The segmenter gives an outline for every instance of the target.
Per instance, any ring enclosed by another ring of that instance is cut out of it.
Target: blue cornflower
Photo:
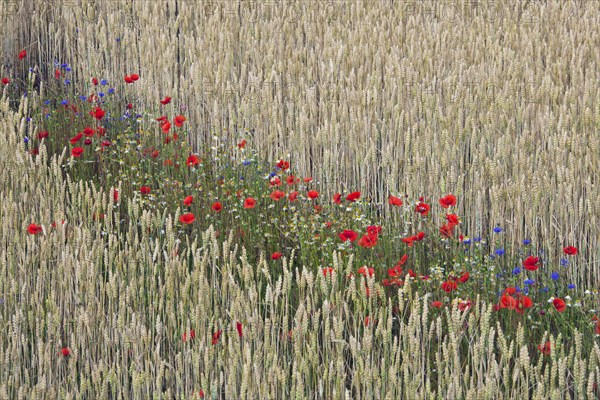
[[[61,103],[61,105],[65,106],[68,105],[68,100],[62,100]]]
[[[115,91],[115,89],[113,88],[109,88],[108,93],[109,94],[113,94]]]
[[[72,70],[70,67],[66,67],[65,69],[68,73],[69,72]]]
[[[272,172],[269,174],[269,178],[272,178],[276,176],[277,175],[276,172]]]
[[[568,289],[575,289],[576,287],[576,285],[571,283],[570,285],[569,283],[568,287],[567,285]]]
[[[244,180],[245,179],[244,176],[240,176],[239,178],[240,180]]]
[[[531,242],[532,241],[528,239],[524,239],[526,240],[523,240],[523,245],[529,245]]]
[[[26,119],[26,122],[30,122],[31,120],[30,116],[29,118],[28,116]]]
[[[530,294],[529,293],[529,289],[528,287],[524,287],[522,290],[522,293],[526,295]]]
[[[72,82],[71,81],[67,79],[63,82],[67,85],[68,85]]]
[[[540,289],[540,291],[544,293],[546,293],[550,290],[549,289],[547,286]]]
[[[558,272],[552,272],[551,277],[551,279],[555,281],[559,279],[559,277],[560,277]]]
[[[47,119],[51,118],[50,117],[50,114],[46,114],[45,117]]]
[[[496,255],[501,256],[505,254],[505,250],[502,248],[498,248],[500,249],[496,249],[495,252]]]
[[[515,286],[515,289],[517,293],[520,293],[521,292],[521,288],[519,286]]]
[[[82,95],[83,96],[79,96],[79,99],[82,101],[86,101],[87,99],[87,97]]]
[[[498,233],[502,232],[503,229],[499,226],[497,226],[492,230],[496,233]]]
[[[475,242],[480,242],[481,241],[481,237],[476,237],[472,240]]]
[[[63,63],[62,65],[61,63],[61,68],[67,68],[68,66],[68,64],[67,63]]]
[[[521,273],[521,269],[519,267],[515,267],[512,272],[515,275],[519,275]]]
[[[561,258],[560,261],[561,266],[565,267],[569,264],[569,260],[566,258]]]
[[[244,166],[247,166],[251,164],[251,161],[249,160],[244,160],[243,163]]]
[[[50,100],[45,100],[44,103],[45,105],[49,105],[50,104]]]
[[[28,137],[24,137],[24,142],[26,145],[29,141],[29,138]]]
[[[116,39],[117,42],[120,42],[121,39],[118,37]]]
[[[100,84],[104,86],[108,84],[106,83],[108,83],[106,79],[102,79],[100,82]]]
[[[471,240],[469,239],[464,239],[463,242],[463,244],[467,245],[471,244]]]
[[[525,281],[524,279],[524,284],[527,285],[532,285],[536,282],[534,280],[530,279],[526,279]]]
[[[103,97],[106,95],[102,92],[100,92],[98,93],[99,97]]]

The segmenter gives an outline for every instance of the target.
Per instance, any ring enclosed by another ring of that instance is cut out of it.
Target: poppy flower
[[[402,268],[399,266],[397,265],[392,268],[389,268],[387,271],[389,277],[396,278],[401,276],[403,272]]]
[[[456,205],[457,200],[456,196],[452,195],[453,194],[449,194],[439,199],[439,204],[444,208],[448,208],[448,207]]]
[[[190,195],[190,196],[185,197],[185,199],[183,201],[184,204],[189,207],[193,202],[193,196]]]
[[[513,297],[509,295],[503,295],[500,300],[500,308],[504,308],[513,309],[517,306],[517,300]]]
[[[309,183],[313,181],[313,178],[311,177],[306,177],[304,178],[303,179],[304,183]]]
[[[290,163],[289,162],[282,159],[275,165],[279,168],[284,171],[290,168]]]
[[[76,136],[72,137],[69,141],[72,145],[76,144],[83,136],[83,133],[81,132],[79,132]]]
[[[359,274],[364,276],[367,277],[367,273],[369,277],[372,277],[374,274],[374,268],[365,266],[363,266],[359,268],[358,271]]]
[[[523,261],[523,265],[526,270],[533,271],[537,270],[539,267],[538,262],[539,264],[539,258],[537,257],[529,256]]]
[[[181,223],[186,224],[188,225],[193,223],[195,221],[195,217],[193,213],[186,213],[182,215],[181,215],[179,219]]]
[[[42,131],[37,134],[38,139],[41,140],[47,138],[48,138],[49,134],[49,132],[47,131]]]
[[[1,81],[3,83],[1,84],[8,85],[10,81],[9,80],[7,77],[3,77]]]
[[[98,128],[97,126],[96,132],[100,137],[104,136],[106,133],[106,129],[104,127],[100,126]]]
[[[171,97],[167,96],[165,97],[161,100],[160,99],[160,103],[163,105],[166,105],[170,103],[172,99]]]
[[[254,208],[256,204],[256,200],[254,198],[250,197],[249,197],[244,200],[244,205],[242,206],[246,209],[250,209]]]
[[[296,179],[294,175],[288,175],[286,179],[286,183],[289,185],[293,185],[299,181],[299,180]]]
[[[438,308],[438,309],[442,307],[443,303],[440,301],[432,301],[430,305],[433,308]]]
[[[270,187],[281,186],[281,181],[279,177],[275,176],[269,181],[269,185]]]
[[[390,195],[388,200],[390,205],[397,206],[402,206],[403,204],[402,200],[398,197]]]
[[[278,201],[282,199],[282,198],[286,196],[285,192],[277,190],[275,190],[270,194],[270,198],[275,201]]]
[[[419,241],[423,240],[425,236],[425,233],[423,232],[418,232],[415,236],[416,240]]]
[[[59,69],[55,69],[54,76],[55,74],[55,79],[60,79],[62,74],[60,70]]]
[[[192,329],[188,332],[190,333],[184,332],[182,335],[182,341],[185,342],[189,340],[191,340],[195,338],[195,331],[196,330]]]
[[[217,344],[222,333],[222,330],[217,330],[219,331],[214,332],[212,336],[212,345],[216,345]]]
[[[412,247],[414,243],[416,237],[412,236],[407,238],[401,238],[402,242],[406,243],[409,247]]]
[[[243,149],[246,145],[247,143],[245,139],[243,140],[237,144],[238,148]]]
[[[83,131],[84,135],[87,137],[92,137],[94,135],[95,131],[90,127],[85,127]]]
[[[299,193],[296,191],[294,191],[290,193],[288,197],[290,202],[292,202],[296,200]]]
[[[401,266],[405,264],[408,259],[408,255],[406,254],[404,254],[396,264],[396,266]]]
[[[382,227],[377,225],[372,225],[367,227],[367,232],[368,234],[377,235],[381,233],[382,231]]]
[[[182,127],[184,122],[186,121],[186,118],[184,117],[185,116],[179,115],[174,118],[174,123],[176,127]]]
[[[84,151],[84,149],[80,147],[76,147],[71,150],[71,155],[76,158],[80,158]]]
[[[18,55],[18,58],[21,60],[25,58],[27,54],[26,50],[21,50]]]
[[[240,338],[243,337],[243,326],[240,322],[236,322],[236,329]]]
[[[453,225],[456,226],[460,224],[460,220],[458,216],[455,214],[446,214],[446,218],[448,222],[449,225]]]
[[[114,202],[117,202],[119,198],[119,194],[118,190],[114,189],[113,192],[113,198]]]
[[[61,349],[61,355],[64,357],[68,357],[71,353],[70,349],[67,347],[65,347]]]
[[[470,300],[466,300],[468,301],[461,301],[457,306],[460,311],[463,312],[467,310],[471,307],[472,303]]]
[[[565,301],[560,298],[555,298],[552,303],[556,310],[560,313],[564,312],[566,309],[566,305]]]
[[[200,389],[199,394],[198,392],[199,398],[203,398],[205,397],[204,393],[202,389]]]
[[[442,226],[441,226],[439,230],[440,231],[440,235],[446,238],[449,238],[453,236],[453,230],[454,226],[450,224],[446,224]]]
[[[314,199],[318,198],[319,194],[319,192],[315,190],[312,190],[308,191],[307,195],[309,198],[314,200]]]
[[[551,351],[551,343],[552,342],[548,341],[547,342],[542,345],[543,344],[539,344],[538,346],[538,350],[545,356],[546,356],[550,355]]]
[[[443,290],[448,293],[449,293],[457,289],[458,287],[457,282],[452,280],[448,280],[444,282],[443,282],[441,286],[442,290]]]
[[[222,210],[222,206],[220,202],[216,202],[212,204],[212,210],[216,212],[220,212]]]
[[[576,247],[572,246],[568,246],[564,248],[563,251],[565,255],[575,255],[578,253],[578,249]]]
[[[463,272],[459,279],[460,284],[461,283],[464,283],[468,281],[470,279],[470,275],[468,271],[467,272]]]
[[[378,240],[378,236],[375,234],[366,234],[361,237],[358,242],[357,242],[359,246],[367,248],[371,248],[375,246],[376,245]]]
[[[105,112],[102,108],[98,107],[97,107],[89,114],[92,115],[95,119],[100,120],[105,116]]]
[[[341,205],[341,195],[340,193],[336,193],[333,197],[333,202],[339,205],[340,203]]]
[[[129,84],[129,83],[133,83],[133,80],[130,75],[126,75],[124,78],[125,82]]]
[[[168,133],[171,127],[171,123],[167,121],[161,125],[161,128],[164,134]]]
[[[93,77],[92,80],[92,84],[95,86],[99,85],[97,84],[99,83],[97,78],[95,77]]]
[[[323,268],[322,271],[324,277],[327,277],[328,273],[331,276],[333,274],[334,270],[334,268],[330,267],[325,267],[327,268]]]
[[[361,192],[357,191],[356,191],[347,195],[346,198],[347,201],[353,202],[359,199],[361,195]]]
[[[278,252],[274,252],[273,254],[272,252],[271,259],[273,260],[277,260],[281,258],[282,257],[282,253]]]
[[[27,230],[29,234],[34,235],[41,233],[43,231],[42,226],[37,225],[34,223],[33,223],[28,226]]]
[[[188,167],[197,165],[201,162],[198,156],[191,154],[187,159],[186,164]]]
[[[141,194],[149,194],[151,192],[151,188],[147,186],[142,186],[140,189]]]
[[[343,241],[348,241],[348,240],[352,242],[356,240],[358,238],[358,234],[355,231],[351,230],[345,230],[337,236]]]
[[[419,213],[423,216],[427,216],[430,210],[430,206],[422,201],[423,198],[420,198],[420,200],[415,207],[415,212]]]
[[[132,103],[128,103],[126,106],[127,109],[130,110],[134,107],[133,106]]]

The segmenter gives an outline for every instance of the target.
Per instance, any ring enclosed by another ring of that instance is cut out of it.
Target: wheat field
[[[600,1],[374,1],[0,0],[3,75],[37,77],[36,88],[52,78],[54,62],[72,64],[72,80],[89,81],[89,76],[121,77],[136,72],[141,78],[135,90],[120,81],[116,87],[119,98],[147,109],[168,93],[187,117],[192,146],[212,145],[216,138],[235,141],[243,131],[264,160],[288,159],[300,176],[312,176],[327,196],[359,189],[393,226],[401,221],[384,205],[389,195],[435,199],[451,191],[461,198],[457,211],[470,235],[490,236],[495,225],[502,225],[511,257],[517,252],[509,246],[530,239],[550,250],[554,260],[568,243],[578,243],[580,262],[565,273],[576,286],[596,287],[600,279]],[[140,225],[125,228],[114,219],[110,193],[90,182],[74,180],[61,169],[68,154],[27,156],[22,139],[27,111],[37,100],[13,102],[4,88],[0,111],[0,399],[75,398],[199,398],[200,390],[206,398],[419,398],[428,399],[597,398],[600,378],[600,343],[585,342],[587,333],[574,330],[566,346],[561,334],[544,334],[553,349],[549,357],[537,357],[537,346],[524,340],[527,320],[512,333],[494,322],[492,305],[478,299],[472,313],[430,309],[431,296],[404,285],[394,299],[371,298],[351,287],[341,291],[338,282],[284,256],[281,276],[271,276],[266,253],[255,261],[230,236],[217,234],[214,227],[182,241],[175,216],[126,200],[128,217]],[[43,238],[26,234],[31,221],[69,221],[63,226],[44,225]],[[334,267],[341,274],[356,270],[353,262],[333,253]],[[13,56],[23,48],[36,66],[31,72]],[[90,219],[97,209],[107,213],[102,230]],[[68,345],[69,357],[58,354]]]

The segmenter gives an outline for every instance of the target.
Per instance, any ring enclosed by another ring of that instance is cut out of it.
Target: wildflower
[[[318,198],[319,194],[319,192],[315,190],[312,190],[308,191],[307,195],[309,198],[314,200],[314,199]]]
[[[275,190],[270,194],[270,198],[275,201],[278,201],[282,199],[282,198],[286,196],[285,192],[277,190]]]
[[[299,193],[296,191],[294,191],[290,193],[288,197],[290,202],[292,202],[296,200]]]
[[[423,201],[423,197],[421,197],[415,208],[415,212],[419,213],[423,216],[427,216],[430,210],[430,206]]]
[[[186,119],[183,115],[179,115],[174,118],[174,123],[176,127],[182,127],[184,122],[186,121]]]
[[[67,357],[70,356],[71,352],[69,348],[67,347],[63,347],[61,350],[61,354],[63,357]]]
[[[500,248],[495,250],[495,254],[498,256],[501,256],[505,254],[505,250],[502,248]]]
[[[171,97],[167,96],[165,97],[161,100],[160,99],[160,103],[163,105],[166,105],[170,103],[172,99]]]
[[[96,107],[91,113],[90,111],[90,115],[92,115],[95,119],[100,120],[105,116],[105,112],[102,108],[98,107]]]
[[[463,272],[459,279],[460,284],[461,283],[464,283],[468,281],[470,279],[470,275],[468,271],[464,271],[466,272]]]
[[[201,161],[198,156],[197,156],[193,154],[187,158],[186,164],[188,167],[195,166],[201,163]]]
[[[205,397],[204,393],[202,389],[200,389],[198,395],[200,396],[198,397],[203,399]]]
[[[390,205],[401,207],[403,204],[402,200],[398,197],[390,195],[388,201]]]
[[[130,75],[126,75],[124,78],[125,82],[129,84],[129,83],[133,83],[133,80]]]
[[[272,252],[271,259],[273,260],[277,260],[281,258],[282,257],[282,253],[278,252],[274,252],[273,254]]]
[[[576,247],[572,246],[568,246],[563,249],[564,254],[569,255],[575,255],[578,253],[578,249]]]
[[[151,188],[147,186],[142,186],[140,189],[141,194],[149,194],[151,192]]]
[[[358,245],[362,247],[370,248],[374,247],[377,243],[378,238],[377,234],[366,234],[361,237],[358,242]]]
[[[238,148],[243,149],[246,145],[247,143],[245,139],[243,140],[237,144]]]
[[[181,223],[186,224],[188,225],[193,223],[195,221],[195,217],[193,213],[188,213],[181,215],[179,219]]]
[[[47,138],[48,138],[49,134],[49,132],[47,131],[42,131],[37,134],[38,139],[41,140]]]
[[[26,50],[21,50],[18,55],[18,57],[21,61],[22,60],[26,57],[27,53]]]
[[[448,207],[456,205],[456,200],[457,200],[455,196],[451,194],[449,194],[444,197],[440,198],[439,201],[440,205],[444,208],[448,208]]]
[[[444,304],[440,301],[432,301],[430,305],[433,308],[438,308],[438,309],[442,307],[443,305]]]
[[[288,185],[292,185],[298,182],[300,180],[298,180],[293,176],[295,175],[290,175],[286,178],[286,182]]]
[[[272,176],[269,182],[269,185],[270,187],[281,186],[282,183],[281,182],[280,178],[276,176]]]
[[[359,199],[361,195],[361,192],[357,191],[356,191],[347,195],[346,198],[347,201],[353,202]]]
[[[551,343],[552,342],[548,341],[547,342],[542,345],[543,344],[539,344],[538,346],[538,350],[545,356],[549,356],[551,352]]]
[[[115,90],[114,88],[109,88],[108,93],[109,94],[114,94]]]
[[[572,284],[568,284],[567,288],[570,289],[575,289],[576,287],[576,285],[571,283]]]
[[[193,329],[192,328],[189,332],[189,333],[184,332],[182,335],[182,341],[185,342],[189,340],[191,340],[195,338],[195,330]]]
[[[517,300],[513,297],[509,295],[505,294],[501,297],[500,302],[500,308],[502,308],[515,309],[517,305]]]
[[[523,240],[523,245],[529,245],[531,242],[532,241],[528,239],[524,239],[526,240]]]
[[[442,236],[446,238],[448,238],[452,237],[454,225],[450,224],[445,224],[439,228],[440,234]]]
[[[106,86],[108,82],[107,81],[106,79],[102,79],[100,82],[100,83],[102,86]]]
[[[71,150],[71,155],[76,158],[80,158],[84,151],[84,149],[80,147],[76,147]]]
[[[556,310],[560,313],[564,312],[566,309],[566,305],[565,301],[559,298],[555,298],[552,302],[552,303]]]
[[[552,272],[551,277],[552,280],[555,281],[559,279],[559,273],[557,272]]]
[[[500,233],[504,230],[499,226],[495,226],[497,227],[494,227],[493,231],[496,233]]]
[[[222,206],[220,202],[214,202],[212,205],[212,210],[216,212],[220,212],[222,210]]]
[[[246,209],[250,209],[254,208],[256,204],[256,200],[254,198],[250,197],[249,197],[245,199],[243,207]]]
[[[27,229],[28,233],[32,235],[36,235],[42,232],[43,230],[42,226],[37,225],[34,223],[33,223],[29,225]]]
[[[378,235],[379,234],[383,231],[381,226],[373,225],[367,227],[367,233],[370,234]]]
[[[332,275],[334,271],[334,268],[330,267],[325,267],[327,268],[323,268],[322,271],[324,277],[327,277],[327,274]]]
[[[523,265],[526,270],[530,271],[534,271],[538,269],[539,267],[538,262],[539,264],[539,257],[529,256],[523,261]]]
[[[304,183],[309,183],[313,181],[313,178],[311,177],[306,177],[304,178],[303,179]]]
[[[185,199],[183,201],[184,204],[189,207],[193,202],[193,196],[190,195],[190,196],[185,197]]]
[[[93,77],[92,80],[92,84],[95,86],[99,85],[97,84],[99,83],[97,78],[95,77]]]
[[[236,322],[236,329],[240,338],[243,337],[243,327],[241,323],[240,322]]]
[[[338,205],[341,204],[341,195],[340,193],[336,193],[333,198],[333,202]]]
[[[521,269],[519,267],[515,267],[512,271],[513,275],[519,275],[521,273]]]
[[[458,286],[455,280],[448,280],[444,282],[443,282],[441,286],[441,289],[448,293],[453,292],[451,291],[457,290]]]
[[[524,284],[529,286],[534,284],[535,282],[534,280],[530,279],[526,279],[525,281],[524,279]]]
[[[4,85],[8,85],[10,81],[9,80],[7,77],[3,77],[1,80],[2,84]]]
[[[367,277],[367,273],[369,277],[372,277],[374,274],[374,268],[365,266],[363,266],[359,268],[358,271],[359,274],[364,276]]]
[[[358,234],[355,231],[351,230],[345,230],[337,236],[343,241],[348,241],[348,240],[352,242],[356,240],[358,238]]]
[[[566,258],[561,258],[560,261],[561,266],[565,267],[569,264],[569,260]]]
[[[285,161],[282,159],[275,165],[279,168],[284,171],[288,169],[289,169],[290,165],[291,164],[287,161]]]
[[[95,132],[94,129],[93,129],[89,127],[85,127],[83,131],[84,135],[87,137],[91,137],[93,136]]]
[[[217,330],[219,331],[214,332],[212,336],[212,345],[216,345],[217,344],[222,333],[222,330]]]

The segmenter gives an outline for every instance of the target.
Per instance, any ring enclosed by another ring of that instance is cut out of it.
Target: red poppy
[[[37,134],[38,139],[41,140],[47,138],[48,138],[49,134],[49,132],[47,131],[42,131]]]
[[[84,145],[91,145],[92,143],[92,139],[88,138],[87,137],[84,141]]]
[[[105,112],[102,108],[98,107],[96,107],[91,113],[90,111],[90,115],[92,115],[95,119],[100,120],[105,116]]]
[[[133,107],[132,103],[128,103],[126,106],[127,109],[131,110]]]
[[[348,241],[348,240],[352,242],[356,240],[358,238],[358,234],[355,231],[351,230],[345,230],[337,236],[343,241]]]
[[[289,169],[290,165],[291,164],[287,161],[285,161],[282,159],[275,165],[280,169],[285,171],[285,170]]]
[[[463,312],[467,310],[471,307],[472,303],[470,300],[466,300],[468,301],[461,301],[457,306],[460,311]]]
[[[450,194],[449,194],[444,197],[440,198],[439,201],[440,205],[444,208],[448,208],[448,207],[456,205],[457,199],[454,195]]]
[[[449,225],[451,225],[456,226],[460,224],[460,220],[458,216],[455,214],[446,214],[446,217]]]
[[[174,118],[174,123],[176,127],[182,127],[184,122],[186,121],[186,119],[183,115],[179,115]]]
[[[415,207],[415,212],[419,213],[423,216],[427,216],[430,210],[430,206],[427,204],[423,202],[423,198],[420,198],[420,200]]]
[[[18,55],[18,58],[21,60],[25,58],[27,54],[26,50],[21,50]]]
[[[140,189],[141,194],[149,194],[151,192],[151,188],[147,186],[142,186]]]
[[[117,202],[119,198],[119,194],[118,190],[114,189],[113,192],[113,198],[114,202]]]
[[[277,260],[281,258],[282,257],[282,253],[278,252],[274,252],[273,254],[272,252],[271,259],[273,260]]]
[[[247,143],[245,139],[243,140],[237,144],[238,148],[243,149],[246,145]]]
[[[184,204],[189,207],[193,202],[193,196],[190,195],[190,196],[185,197],[185,199],[183,201]]]
[[[431,304],[430,304],[432,308],[438,308],[438,309],[442,307],[443,305],[444,304],[440,301],[432,301]]]
[[[95,131],[90,127],[85,127],[83,131],[84,135],[87,137],[92,137],[94,135]]]
[[[468,281],[470,279],[470,275],[468,271],[464,272],[463,272],[459,279],[460,284],[461,283],[464,283]]]
[[[416,240],[419,241],[423,240],[425,236],[425,233],[423,232],[418,232],[415,236]]]
[[[69,140],[72,145],[76,144],[83,136],[83,133],[79,131],[77,135],[73,137]]]
[[[408,259],[408,255],[406,254],[404,254],[396,264],[396,266],[401,266],[405,264]]]
[[[288,185],[292,185],[298,182],[299,180],[296,179],[294,175],[290,175],[286,177],[286,182]]]
[[[500,300],[500,308],[502,308],[515,309],[517,305],[517,300],[511,296],[507,295],[503,295]]]
[[[186,213],[182,215],[181,215],[179,219],[181,223],[186,224],[188,225],[193,223],[195,221],[195,217],[193,213]]]
[[[240,338],[243,337],[243,327],[241,323],[240,322],[236,322],[236,329]]]
[[[160,102],[162,105],[166,105],[170,103],[172,99],[171,97],[167,96],[165,97],[163,98],[165,99],[160,100]]]
[[[374,268],[369,267],[365,266],[363,266],[359,268],[358,271],[359,274],[364,276],[367,277],[367,273],[369,277],[372,277],[374,274]]]
[[[309,198],[314,200],[314,199],[318,198],[319,194],[319,192],[315,190],[312,190],[308,191],[307,195]]]
[[[212,345],[216,345],[217,344],[222,333],[222,330],[217,330],[219,331],[214,332],[212,336]]]
[[[212,204],[212,210],[216,212],[220,212],[222,210],[222,206],[220,202],[216,202]]]
[[[54,76],[55,74],[55,79],[60,79],[60,78],[62,74],[60,70],[59,69],[55,69]]]
[[[278,201],[282,199],[282,198],[286,196],[285,192],[277,190],[275,190],[270,194],[270,198],[275,201]]]
[[[305,183],[309,183],[313,181],[313,178],[311,177],[307,177],[303,178],[303,180]]]
[[[167,121],[161,125],[161,128],[164,134],[168,133],[171,127],[171,123]]]
[[[168,120],[167,116],[164,116],[163,114],[163,116],[156,118],[156,122],[157,121],[164,124],[164,122],[165,124]]]
[[[254,208],[256,204],[256,200],[254,198],[250,197],[249,197],[245,199],[243,207],[246,209],[250,209]]]
[[[336,193],[333,198],[333,202],[337,204],[341,204],[341,195],[340,193]]]
[[[377,244],[378,238],[377,234],[366,234],[361,237],[358,242],[358,245],[362,247],[368,248],[372,248],[373,247]]]
[[[290,193],[288,197],[290,202],[292,202],[296,200],[299,193],[296,191],[294,191]]]
[[[407,238],[401,238],[402,242],[406,243],[409,247],[412,247],[414,243],[416,237],[412,236]]]
[[[367,232],[368,234],[377,235],[381,233],[382,231],[382,227],[377,225],[372,225],[367,227]]]
[[[546,356],[550,355],[551,351],[551,343],[552,342],[548,341],[547,342],[542,345],[543,344],[539,344],[538,346],[538,350],[545,356]]]
[[[269,185],[270,187],[281,186],[282,183],[281,182],[280,178],[276,176],[277,177],[273,177],[269,182]]]
[[[42,226],[37,225],[34,223],[33,223],[28,226],[27,230],[29,234],[34,235],[41,233],[43,230]]]
[[[520,295],[519,301],[525,309],[526,308],[530,308],[533,306],[533,302],[530,297],[523,295],[521,297]]]
[[[68,357],[71,353],[70,349],[67,347],[65,347],[61,349],[61,355],[64,357]]]
[[[568,246],[564,248],[563,251],[565,255],[575,255],[578,253],[578,249],[576,247],[572,246]]]
[[[402,200],[398,197],[390,195],[389,198],[389,204],[395,206],[402,206],[403,204]]]
[[[452,291],[457,289],[458,287],[457,282],[453,280],[449,280],[442,283],[441,287],[445,292],[449,293]]]
[[[126,75],[124,78],[125,82],[129,84],[129,83],[133,83],[133,81],[130,75]]]
[[[361,195],[361,192],[357,191],[356,191],[347,195],[346,198],[347,201],[353,202],[359,199]]]
[[[95,77],[93,77],[92,80],[92,84],[95,86],[99,85],[97,84],[99,83],[97,78]]]
[[[188,332],[190,333],[184,332],[182,335],[182,341],[186,342],[187,340],[191,340],[195,338],[195,331],[196,330],[192,329]]]
[[[555,298],[553,301],[553,305],[558,312],[561,313],[565,311],[566,309],[566,305],[565,301],[560,298]]]
[[[198,157],[198,156],[192,154],[187,158],[186,165],[189,167],[197,165],[199,165],[201,161]]]
[[[442,226],[441,226],[439,230],[440,231],[440,235],[446,238],[449,238],[453,236],[453,230],[454,226],[450,224],[446,224]]]
[[[1,84],[8,85],[10,81],[9,80],[7,77],[3,77],[1,81],[3,83]]]
[[[96,131],[99,137],[100,135],[101,137],[105,135],[106,133],[106,129],[104,127],[100,126],[98,127],[97,127]]]
[[[332,275],[334,271],[334,268],[330,267],[325,267],[327,268],[323,268],[322,271],[324,277],[327,277],[327,274]]]
[[[402,268],[398,265],[397,265],[392,268],[390,268],[387,270],[388,276],[393,277],[391,278],[396,278],[401,276],[403,272]]]
[[[523,265],[526,270],[533,271],[537,270],[539,267],[538,262],[539,264],[539,258],[537,257],[529,256],[523,261]]]
[[[84,151],[84,149],[80,147],[76,147],[71,150],[71,155],[76,158],[80,158]]]
[[[200,389],[199,394],[198,394],[200,398],[204,398],[205,394],[204,396],[204,393],[202,389]]]
[[[139,79],[139,75],[137,74],[132,74],[130,77],[132,81],[137,81]]]

